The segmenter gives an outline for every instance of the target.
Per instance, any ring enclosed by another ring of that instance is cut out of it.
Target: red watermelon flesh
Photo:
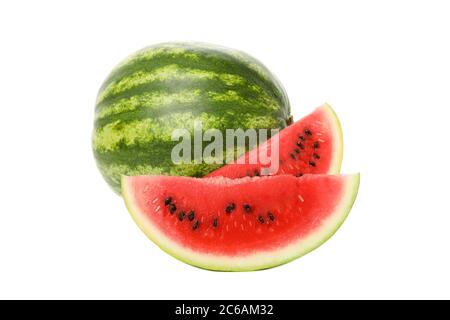
[[[335,174],[339,173],[341,165],[343,153],[343,143],[341,127],[338,118],[332,108],[327,104],[322,105],[324,106],[319,107],[312,113],[279,132],[279,134],[268,140],[246,154],[236,161],[225,166],[209,174],[208,177],[213,177],[220,176],[232,178],[238,178],[248,176],[288,174],[299,176],[309,173],[322,173]],[[277,138],[279,139],[279,163],[277,171],[272,170],[266,160],[261,160],[260,155],[271,155],[272,145]],[[251,164],[249,159],[257,159],[257,163]]]
[[[288,262],[316,248],[330,237],[342,223],[350,210],[357,193],[359,182],[359,175],[306,175],[300,178],[288,175],[234,179],[220,177],[199,179],[186,177],[152,176],[123,177],[122,183],[125,202],[134,219],[147,236],[168,253],[185,262],[205,269],[232,271],[265,269]]]

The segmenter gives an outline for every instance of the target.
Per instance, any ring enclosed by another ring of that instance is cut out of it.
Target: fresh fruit
[[[224,166],[209,174],[208,177],[222,176],[232,178],[238,178],[246,176],[251,176],[285,174],[290,174],[298,176],[309,173],[324,173],[335,174],[339,173],[341,165],[343,153],[343,143],[341,127],[338,117],[328,104],[324,104],[312,113],[288,127],[282,130],[278,135],[273,137],[241,157],[238,161]],[[279,158],[278,169],[271,170],[266,162],[261,162],[259,156],[269,154],[272,149],[273,141],[278,141],[279,145]],[[249,159],[258,159],[258,162],[250,162]]]
[[[164,174],[173,175],[203,176],[222,165],[192,162],[180,165],[174,165],[171,159],[171,151],[180,141],[172,141],[171,136],[175,129],[185,128],[193,135],[195,119],[201,121],[203,132],[209,129],[217,129],[223,132],[227,129],[282,129],[291,123],[289,100],[281,85],[268,69],[255,59],[241,52],[217,46],[192,43],[165,43],[146,48],[136,53],[117,66],[103,83],[98,95],[95,112],[95,121],[92,145],[98,167],[105,179],[115,191],[120,192],[120,175]]]
[[[152,176],[123,177],[122,184],[123,197],[133,218],[146,235],[165,251],[188,264],[212,270],[241,271],[270,268],[290,261],[311,251],[327,240],[341,225],[350,211],[358,190],[359,182],[359,175],[346,175],[338,176],[317,174],[304,176],[300,178],[288,175],[234,179],[220,177],[199,179],[186,177]]]

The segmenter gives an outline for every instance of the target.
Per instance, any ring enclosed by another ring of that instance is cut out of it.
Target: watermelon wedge
[[[134,220],[146,235],[163,250],[186,263],[205,269],[228,271],[248,271],[269,268],[283,264],[303,255],[316,248],[332,236],[346,218],[356,197],[359,185],[359,175],[305,175],[299,178],[291,175],[281,175],[270,177],[247,177],[239,179],[232,179],[220,177],[199,179],[186,177],[154,176],[122,177],[123,197]]]
[[[319,107],[312,113],[279,132],[276,136],[261,144],[256,148],[250,151],[234,162],[224,166],[209,174],[207,177],[213,177],[220,176],[232,178],[237,178],[249,176],[289,174],[300,176],[309,173],[320,173],[337,174],[340,170],[343,154],[343,140],[341,126],[338,118],[336,114],[328,104],[324,104],[323,106]],[[270,155],[274,141],[279,141],[279,160],[278,165],[268,164],[268,160],[261,161],[261,155]],[[255,158],[257,161],[248,161]]]

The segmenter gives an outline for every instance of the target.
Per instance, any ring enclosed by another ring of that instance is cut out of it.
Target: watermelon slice
[[[339,120],[336,114],[328,104],[324,104],[323,106],[319,107],[312,113],[279,132],[279,134],[250,151],[235,162],[227,165],[209,174],[208,177],[213,177],[220,176],[232,178],[237,178],[249,176],[288,174],[299,176],[309,173],[320,173],[337,174],[340,170],[343,154],[343,141],[341,128]],[[273,141],[279,141],[279,163],[275,167],[266,160],[261,161],[261,155],[271,155]],[[258,161],[248,161],[255,158]]]
[[[188,264],[207,269],[229,271],[245,271],[269,268],[288,262],[309,252],[327,240],[344,221],[350,210],[357,194],[359,183],[359,175],[326,175],[316,174],[298,178],[291,175],[280,175],[272,177],[249,177],[238,179],[232,179],[220,177],[199,179],[186,177],[150,176],[122,177],[123,197],[133,218],[146,235],[165,251]]]

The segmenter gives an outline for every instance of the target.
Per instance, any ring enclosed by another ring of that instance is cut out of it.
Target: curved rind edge
[[[214,255],[203,254],[199,254],[187,248],[183,248],[174,243],[162,234],[145,219],[140,214],[135,205],[133,198],[134,189],[128,184],[130,179],[126,176],[122,176],[122,192],[125,203],[133,219],[146,236],[167,253],[181,261],[199,268],[218,271],[252,271],[270,268],[284,264],[294,260],[312,251],[320,246],[328,240],[339,228],[343,223],[348,215],[355,201],[359,189],[360,177],[359,173],[352,175],[346,175],[345,189],[343,192],[342,199],[336,207],[336,209],[323,224],[321,230],[310,235],[306,239],[302,239],[289,246],[283,248],[277,252],[260,252],[250,256],[233,258]]]
[[[327,174],[339,174],[341,169],[343,157],[343,152],[344,144],[342,128],[340,121],[336,113],[333,109],[328,103],[324,103],[323,107],[325,112],[328,114],[331,125],[334,127],[334,132],[333,137],[335,138],[334,145],[338,149],[334,151],[334,159],[331,160],[330,167]]]

